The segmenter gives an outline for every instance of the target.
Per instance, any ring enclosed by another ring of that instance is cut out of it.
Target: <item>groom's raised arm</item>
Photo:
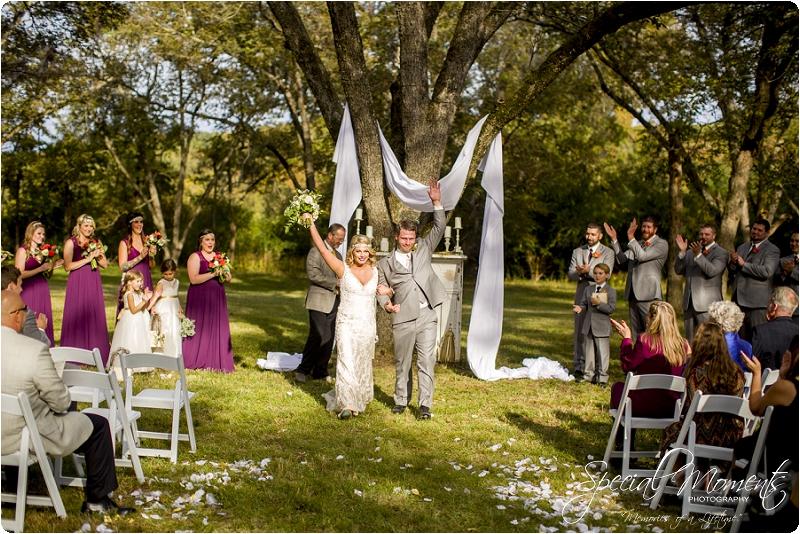
[[[441,203],[441,193],[439,184],[437,180],[431,180],[428,193],[433,205],[433,225],[431,230],[425,237],[420,239],[421,244],[426,245],[432,252],[437,247],[443,236],[445,227],[446,219],[443,205]]]

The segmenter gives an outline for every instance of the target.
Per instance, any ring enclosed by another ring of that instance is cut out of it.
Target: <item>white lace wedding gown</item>
[[[359,413],[363,412],[366,406],[374,398],[372,364],[376,339],[376,291],[378,279],[377,269],[373,267],[372,277],[366,285],[362,284],[346,265],[344,274],[340,282],[340,304],[338,309],[335,334],[337,351],[336,378],[335,389],[323,395],[327,402],[327,410],[339,413],[345,409]]]

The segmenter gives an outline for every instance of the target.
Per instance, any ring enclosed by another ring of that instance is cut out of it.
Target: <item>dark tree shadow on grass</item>
[[[588,453],[597,456],[597,451],[604,451],[606,444],[606,440],[610,431],[610,422],[588,422],[570,413],[562,411],[557,411],[552,414],[558,422],[553,425],[544,424],[534,421],[526,415],[515,412],[507,412],[501,419],[525,432],[534,434],[541,441],[578,459],[585,458]]]

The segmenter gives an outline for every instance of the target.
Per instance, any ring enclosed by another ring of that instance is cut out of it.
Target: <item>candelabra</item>
[[[460,229],[462,229],[461,218],[459,217],[455,217],[455,225],[454,225],[456,232],[456,240],[454,250],[454,252],[459,253],[463,252],[460,246]]]

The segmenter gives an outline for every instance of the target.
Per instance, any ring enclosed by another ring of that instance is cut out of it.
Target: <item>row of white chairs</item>
[[[120,359],[124,374],[125,395],[124,400],[115,372],[105,373],[99,352],[67,347],[51,348],[51,354],[58,369],[63,367],[62,379],[69,389],[72,400],[91,404],[82,412],[100,415],[108,420],[113,442],[121,441],[121,456],[114,459],[116,467],[133,467],[137,479],[141,484],[145,480],[139,456],[168,457],[173,463],[177,463],[178,441],[190,441],[190,452],[197,452],[190,402],[195,393],[188,391],[182,356],[172,357],[158,353],[148,354],[121,354]],[[22,392],[17,396],[2,394],[2,412],[23,417],[26,422],[19,451],[2,456],[1,465],[19,466],[18,484],[15,493],[2,492],[2,502],[16,503],[14,519],[2,519],[2,527],[6,530],[20,532],[24,529],[25,504],[53,506],[59,517],[65,517],[66,513],[58,491],[59,486],[85,486],[84,458],[76,454],[71,455],[78,476],[70,477],[63,474],[63,458],[56,458],[52,461],[46,454],[26,395]],[[127,370],[140,367],[153,367],[177,373],[178,377],[174,388],[169,390],[150,388],[134,393],[132,372]],[[143,431],[138,428],[142,408],[166,409],[172,411],[172,427],[170,432]],[[39,463],[47,486],[49,497],[27,495],[28,466]],[[169,440],[169,449],[141,447],[141,438]],[[179,433],[181,410],[186,414],[187,433]],[[92,370],[83,369],[74,364],[86,366]]]
[[[631,458],[656,458],[658,451],[631,451],[630,441],[632,429],[663,429],[680,420],[685,396],[685,379],[669,375],[636,375],[628,373],[619,408],[610,410],[613,421],[601,469],[607,469],[611,458],[622,458],[622,478],[631,477],[653,478],[660,481],[657,491],[650,501],[650,508],[656,509],[664,493],[678,493],[680,488],[667,485],[679,455],[691,458],[694,462],[698,457],[722,461],[733,461],[733,449],[700,444],[696,442],[696,425],[693,419],[697,414],[710,413],[720,413],[742,418],[746,428],[751,433],[761,421],[761,429],[752,458],[737,461],[737,467],[748,469],[744,480],[750,480],[750,476],[767,476],[758,468],[766,462],[765,440],[771,420],[772,406],[766,410],[763,418],[753,415],[749,408],[749,389],[743,397],[724,395],[704,395],[701,390],[695,395],[687,412],[678,438],[670,446],[670,450],[677,449],[681,452],[670,454],[665,466],[658,463],[656,469],[630,469]],[[743,488],[735,494],[739,499],[726,499],[727,493],[723,495],[711,495],[713,501],[724,503],[719,505],[703,504],[701,496],[709,497],[705,489],[692,489],[688,483],[682,493],[682,515],[697,513],[720,515],[733,518],[731,532],[738,532],[750,493],[750,487]],[[672,416],[663,418],[634,417],[630,392],[643,390],[659,390],[679,393]],[[773,370],[765,369],[762,378],[762,392],[777,380],[778,373]],[[622,451],[613,451],[620,426],[624,434]],[[737,501],[736,505],[723,505]]]

